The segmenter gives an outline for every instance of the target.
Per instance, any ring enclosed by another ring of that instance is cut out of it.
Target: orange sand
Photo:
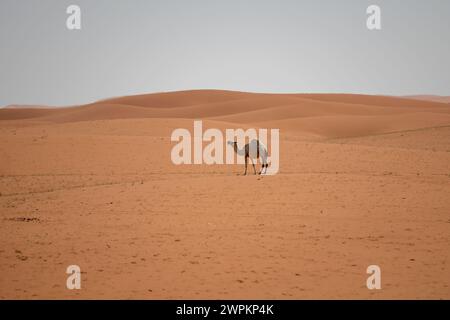
[[[0,299],[63,298],[225,299],[238,298],[297,299],[310,298],[406,298],[450,298],[450,104],[402,98],[358,95],[287,94],[282,95],[203,90],[156,94],[110,99],[84,106],[59,109],[17,108],[0,109],[0,273]],[[275,176],[241,176],[243,165],[175,166],[170,159],[170,133],[177,128],[192,129],[194,119],[203,119],[204,126],[217,128],[258,127],[280,129],[280,173]],[[380,265],[382,272],[382,290],[371,291],[366,288],[366,267],[372,264]],[[66,287],[66,266],[78,264],[82,272],[82,289],[69,291]]]

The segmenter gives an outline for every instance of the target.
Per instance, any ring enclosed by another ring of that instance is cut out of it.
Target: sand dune
[[[450,104],[411,99],[360,95],[294,94],[261,94],[212,90],[152,94],[109,99],[82,106],[60,109],[0,109],[0,271],[0,299],[46,298],[51,299],[73,298],[214,299],[300,299],[304,298],[413,299],[450,298],[450,252],[450,200],[448,196],[450,165]],[[177,128],[192,129],[194,119],[203,120],[204,128],[236,128],[259,127],[280,129],[280,173],[274,176],[242,176],[242,165],[174,165],[170,159],[172,131]],[[78,264],[82,272],[82,290],[66,290],[66,266]],[[380,265],[382,272],[382,290],[368,290],[366,268],[372,264]]]
[[[417,108],[438,107],[446,106],[447,105],[438,102],[417,100],[413,99],[388,96],[365,95],[357,94],[302,94],[298,96],[322,101],[361,104],[376,106],[385,106],[398,108],[399,107]]]
[[[263,94],[213,90],[198,90],[141,95],[110,99],[82,106],[62,109],[0,109],[0,120],[34,119],[41,121],[60,123],[100,120],[160,118],[209,119],[229,123],[270,125],[273,121],[279,128],[294,132],[310,133],[314,135],[319,133],[325,137],[337,137],[350,134],[358,136],[391,132],[397,130],[409,130],[438,126],[448,123],[450,109],[447,104],[410,99],[378,96],[338,94]]]
[[[55,108],[53,107],[41,105],[8,105],[3,108],[8,109],[46,109]]]
[[[450,103],[450,96],[446,96],[430,95],[416,95],[412,96],[407,96],[407,98],[419,100],[430,101],[434,102],[447,103],[447,104]]]
[[[40,109],[36,108],[37,109],[30,109],[25,108],[21,109],[0,109],[0,120],[7,120],[30,119],[43,117],[48,115],[52,115],[56,114],[63,113],[63,110]]]
[[[381,116],[338,115],[314,117],[294,118],[280,120],[257,122],[254,124],[260,127],[274,126],[290,133],[301,132],[306,132],[318,135],[324,138],[332,138],[357,137],[396,132],[406,131],[427,128],[431,128],[449,125],[450,121],[450,115],[443,115],[431,113],[414,113],[408,114]]]
[[[100,101],[101,104],[107,103],[111,104],[130,105],[146,107],[168,108],[175,107],[188,106],[200,104],[214,103],[230,101],[248,98],[257,95],[257,94],[242,92],[219,90],[186,90],[188,91],[169,92],[138,95],[130,96],[108,99]]]

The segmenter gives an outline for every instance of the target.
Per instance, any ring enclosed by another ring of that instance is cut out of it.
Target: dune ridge
[[[281,94],[253,93],[219,90],[192,90],[188,91],[147,94],[107,99],[85,105],[66,108],[40,108],[0,109],[0,120],[23,120],[30,119],[52,123],[65,123],[85,121],[131,119],[206,119],[235,124],[275,126],[288,132],[317,135],[327,138],[335,138],[344,135],[360,136],[390,132],[390,130],[407,130],[439,126],[450,123],[450,107],[446,103],[405,98],[382,96],[343,94]]]
[[[429,95],[428,95],[414,95],[410,96],[406,96],[406,98],[419,100],[437,102],[450,104],[450,96]]]

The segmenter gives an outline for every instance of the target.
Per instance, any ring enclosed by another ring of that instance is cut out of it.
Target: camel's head
[[[237,141],[228,141],[227,144],[233,147],[236,145],[237,147]]]

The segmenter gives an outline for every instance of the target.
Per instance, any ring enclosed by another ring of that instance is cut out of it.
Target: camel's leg
[[[255,176],[256,174],[256,170],[254,162],[252,158],[249,159],[251,160],[254,172]]]
[[[260,170],[258,174],[261,175],[264,167],[264,163],[262,161],[261,165]]]
[[[248,159],[249,158],[245,157],[245,170],[244,175],[248,174],[247,173],[247,169]]]
[[[260,174],[266,174],[267,170],[267,164],[265,163],[262,164],[261,173]],[[264,170],[264,173],[263,172]]]

